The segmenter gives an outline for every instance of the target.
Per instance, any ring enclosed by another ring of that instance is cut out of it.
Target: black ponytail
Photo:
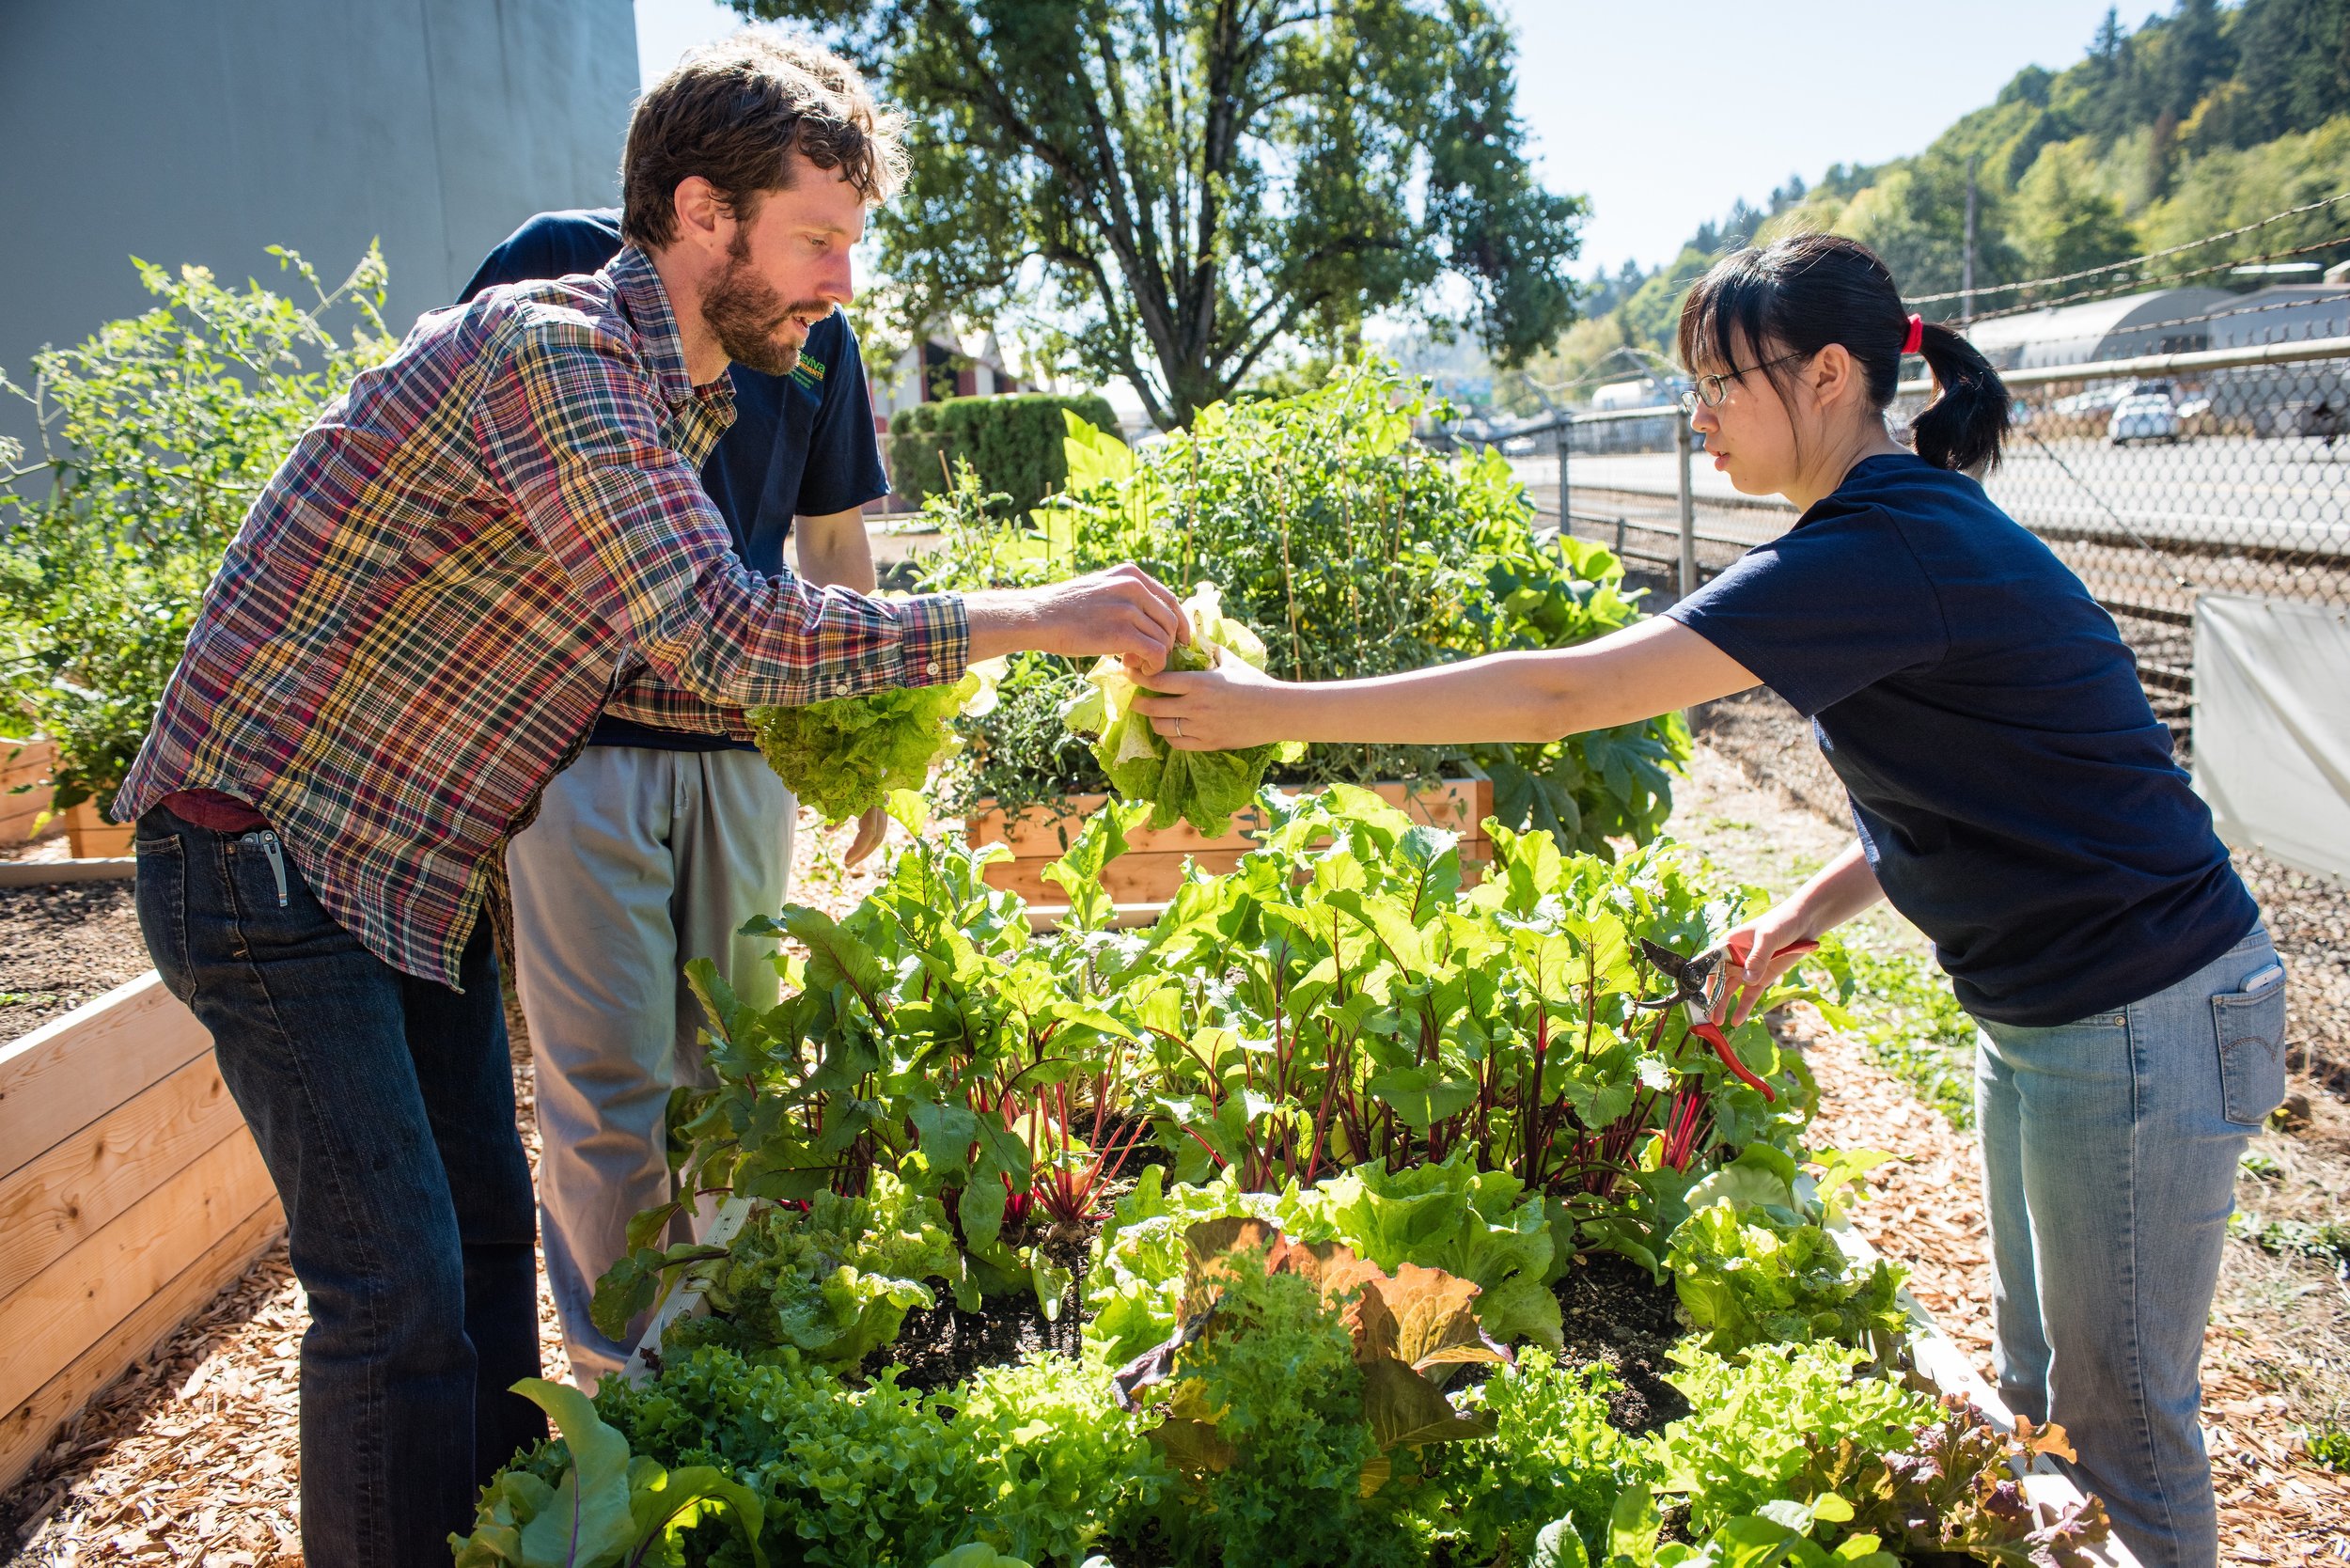
[[[1936,384],[1937,397],[1912,423],[1912,440],[1919,455],[1938,467],[1970,472],[1982,472],[1998,464],[2002,441],[2011,425],[2011,396],[1997,371],[1967,338],[1939,322],[1923,324],[1920,351]]]
[[[1684,297],[1678,327],[1679,358],[1693,372],[1702,362],[1727,367],[1740,364],[1740,350],[1766,362],[1783,354],[1808,358],[1832,343],[1842,345],[1861,368],[1872,402],[1880,412],[1894,401],[1910,318],[1888,267],[1871,249],[1846,237],[1814,233],[1791,236],[1766,247],[1740,249],[1714,265]],[[2010,420],[2010,396],[1996,371],[1971,343],[1946,325],[1924,323],[1919,349],[1937,385],[1937,397],[1911,427],[1918,454],[1944,469],[1979,470],[1996,464]],[[1763,371],[1782,393],[1791,367],[1767,363]]]

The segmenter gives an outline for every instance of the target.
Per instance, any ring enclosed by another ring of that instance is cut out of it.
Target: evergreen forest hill
[[[1836,165],[1811,184],[1795,176],[1759,207],[1741,201],[1722,221],[1703,224],[1668,266],[1595,274],[1578,323],[1528,371],[1554,393],[1638,372],[1643,354],[1669,354],[1682,294],[1718,255],[1802,230],[1831,230],[1859,238],[1885,258],[1907,296],[1949,293],[1961,288],[1968,161],[1976,162],[1978,314],[2104,286],[2136,289],[2178,280],[2249,290],[2277,277],[2232,277],[2225,265],[2292,251],[2326,266],[2350,256],[2350,200],[2101,280],[2038,290],[1990,291],[1998,284],[2060,276],[2201,239],[2350,190],[2350,0],[2183,0],[2131,30],[2109,9],[2082,60],[2060,71],[2026,67],[1987,105],[1960,118],[1921,152],[1876,165]],[[1954,300],[1920,307],[1933,319],[1959,314]],[[1511,403],[1533,400],[1523,384],[1497,388]]]

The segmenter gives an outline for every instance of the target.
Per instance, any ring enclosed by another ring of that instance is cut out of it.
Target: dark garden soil
[[[17,1039],[137,976],[151,966],[137,923],[130,880],[120,880],[0,889],[0,1042]]]
[[[1072,1321],[1049,1322],[1031,1294],[1020,1294],[995,1301],[981,1313],[967,1313],[947,1299],[935,1308],[910,1310],[898,1341],[873,1357],[900,1366],[899,1387],[929,1392],[954,1385],[982,1368],[1014,1363],[1032,1352],[1049,1351],[1069,1355]]]
[[[1553,1287],[1561,1308],[1564,1341],[1563,1361],[1578,1365],[1604,1364],[1615,1372],[1623,1387],[1608,1400],[1610,1423],[1630,1434],[1652,1432],[1689,1412],[1686,1400],[1664,1379],[1672,1367],[1667,1352],[1687,1332],[1678,1320],[1676,1293],[1670,1283],[1657,1284],[1646,1270],[1613,1253],[1591,1253]]]

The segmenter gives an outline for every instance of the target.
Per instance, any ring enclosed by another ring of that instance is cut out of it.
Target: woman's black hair
[[[1782,355],[1811,356],[1831,343],[1841,344],[1862,368],[1869,396],[1880,412],[1893,401],[1910,318],[1888,269],[1870,248],[1842,236],[1810,232],[1735,252],[1715,264],[1684,296],[1678,327],[1678,357],[1693,372],[1702,362],[1731,368],[1740,348],[1764,361]],[[1937,386],[1937,396],[1911,425],[1917,453],[1940,467],[1979,472],[1997,463],[2011,417],[2011,397],[1994,368],[1966,338],[1940,322],[1923,323],[1920,351]],[[1783,395],[1785,367],[1769,366],[1764,371]]]

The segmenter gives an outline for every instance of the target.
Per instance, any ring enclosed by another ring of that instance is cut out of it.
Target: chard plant
[[[709,1016],[714,1088],[680,1092],[671,1105],[687,1190],[805,1202],[822,1191],[865,1192],[878,1171],[945,1206],[958,1241],[975,1265],[968,1290],[1002,1289],[1024,1272],[1055,1308],[1066,1280],[1020,1244],[1033,1218],[1083,1219],[1137,1141],[1112,1110],[1131,1074],[1132,1027],[1088,996],[1089,967],[1077,948],[1032,942],[1020,901],[985,884],[984,868],[1008,853],[924,833],[919,798],[900,792],[890,808],[916,837],[882,886],[841,921],[802,905],[753,924],[797,949],[779,956],[786,996],[773,1010],[744,1007],[705,962],[688,966]]]
[[[1608,1219],[1599,1242],[1634,1247],[1679,1223],[1684,1192],[1716,1150],[1788,1137],[1808,1112],[1811,1091],[1799,1062],[1782,1058],[1758,1016],[1731,1034],[1743,1060],[1781,1089],[1777,1105],[1737,1078],[1674,1017],[1641,1014],[1634,1002],[1670,985],[1646,969],[1630,942],[1635,932],[1692,951],[1732,924],[1749,896],[1712,897],[1681,855],[1657,848],[1615,864],[1559,854],[1550,837],[1494,827],[1496,857],[1480,886],[1465,888],[1456,840],[1362,791],[1340,785],[1301,802],[1268,794],[1266,841],[1230,874],[1183,886],[1133,964],[1133,1013],[1149,1040],[1159,1088],[1154,1110],[1178,1180],[1234,1169],[1242,1185],[1273,1191],[1368,1162],[1393,1171],[1461,1158],[1556,1201],[1566,1224]]]
[[[1465,888],[1455,837],[1414,823],[1371,792],[1341,785],[1303,801],[1267,792],[1264,843],[1227,877],[1194,877],[1149,932],[1113,933],[1101,876],[1142,815],[1140,805],[1098,813],[1048,873],[1072,900],[1066,930],[1033,939],[1019,900],[985,884],[985,868],[1005,852],[917,834],[881,886],[841,920],[795,905],[759,926],[783,941],[784,998],[772,1010],[745,1009],[704,964],[693,967],[710,1016],[715,1088],[682,1092],[672,1108],[687,1190],[805,1202],[820,1192],[864,1193],[879,1171],[941,1205],[972,1265],[967,1291],[1003,1290],[1022,1273],[1056,1304],[1066,1277],[1033,1244],[1095,1217],[1149,1131],[1180,1184],[1223,1175],[1243,1191],[1306,1189],[1352,1168],[1366,1191],[1432,1168],[1508,1180],[1509,1197],[1480,1211],[1485,1226],[1523,1202],[1540,1205],[1550,1248],[1518,1290],[1585,1244],[1617,1248],[1661,1273],[1662,1238],[1687,1215],[1686,1191],[1716,1163],[1752,1144],[1789,1141],[1809,1106],[1809,1081],[1755,1021],[1732,1034],[1747,1067],[1780,1086],[1776,1105],[1734,1075],[1676,1020],[1634,1006],[1665,983],[1635,956],[1633,932],[1693,951],[1732,922],[1749,895],[1715,896],[1681,855],[1654,848],[1615,864],[1559,854],[1549,836],[1496,828],[1497,856],[1482,884]],[[920,802],[900,794],[893,809],[918,827]],[[1540,1327],[1539,1307],[1513,1315]]]

